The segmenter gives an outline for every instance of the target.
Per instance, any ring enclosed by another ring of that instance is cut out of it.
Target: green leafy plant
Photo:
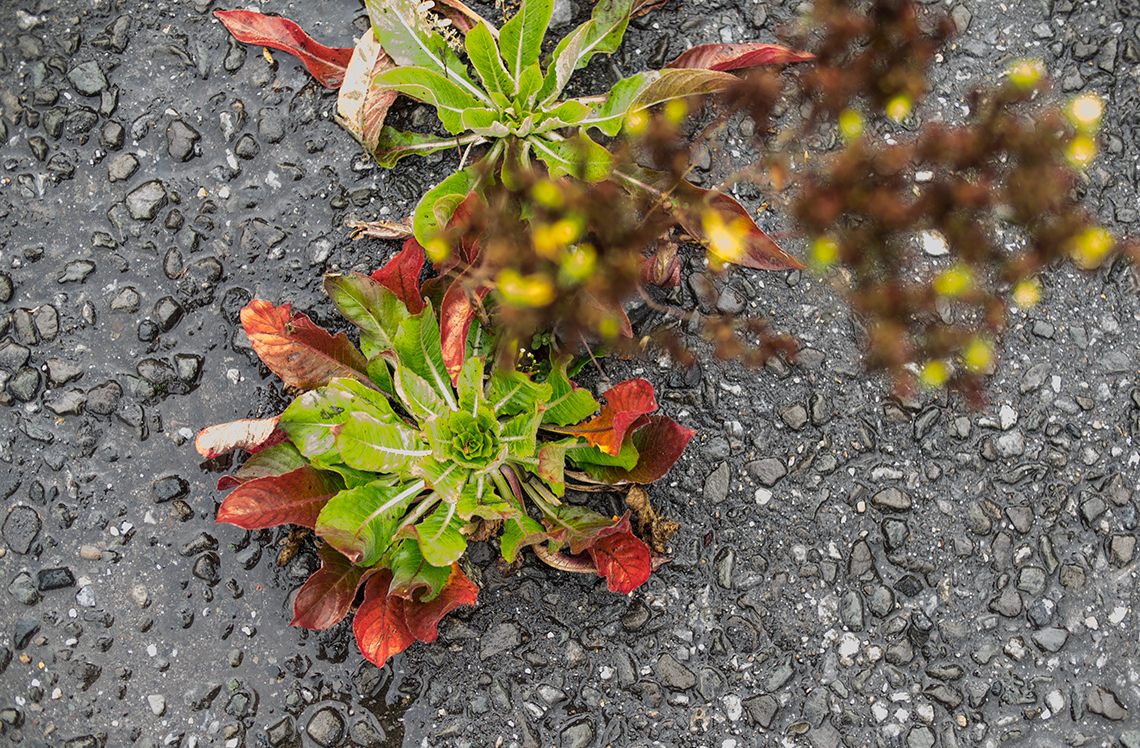
[[[363,598],[354,620],[354,632],[364,656],[379,665],[417,640],[434,641],[437,622],[453,608],[475,603],[477,589],[457,565],[471,537],[498,539],[503,559],[512,564],[526,546],[553,567],[600,574],[614,592],[628,593],[646,581],[653,567],[650,549],[631,529],[629,512],[617,519],[563,501],[568,486],[590,489],[649,483],[661,478],[681,454],[693,433],[656,411],[653,387],[641,378],[620,383],[604,393],[604,406],[568,379],[565,361],[553,362],[544,381],[488,360],[489,342],[479,324],[471,325],[460,366],[453,376],[445,360],[439,318],[415,285],[424,259],[407,250],[373,275],[327,275],[324,288],[340,311],[360,329],[360,350],[343,333],[333,336],[290,308],[255,299],[241,311],[242,325],[261,360],[287,384],[304,390],[278,417],[213,426],[198,434],[197,449],[207,458],[240,449],[253,453],[235,474],[221,479],[218,488],[233,488],[219,508],[218,520],[252,530],[290,523],[309,528],[325,543],[319,550],[322,566],[296,594],[293,624],[323,630],[345,618],[363,586]]]

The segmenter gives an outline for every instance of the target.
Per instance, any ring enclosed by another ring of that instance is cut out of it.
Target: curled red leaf
[[[419,279],[425,259],[423,248],[414,238],[409,238],[404,244],[402,250],[391,258],[386,265],[372,274],[371,278],[391,291],[405,304],[411,314],[419,314],[425,306],[420,291]]]
[[[294,600],[294,617],[290,624],[316,630],[328,629],[341,621],[347,614],[355,598],[357,591],[365,576],[367,569],[354,564],[330,545],[326,544],[317,552],[322,562],[320,569],[311,575],[298,592]]]
[[[588,443],[611,455],[618,455],[627,431],[646,422],[645,415],[657,409],[653,386],[645,379],[631,379],[620,383],[603,394],[607,402],[602,406],[598,415],[590,420],[574,426],[555,428],[547,426],[549,430],[585,438]]]
[[[474,606],[477,600],[478,588],[459,568],[457,564],[452,564],[451,573],[443,589],[433,600],[425,603],[410,601],[405,601],[405,619],[409,630],[416,639],[425,642],[434,642],[438,636],[438,623],[447,613],[461,606]]]
[[[343,488],[342,482],[334,473],[318,470],[307,465],[282,475],[257,478],[241,484],[224,499],[215,522],[232,524],[247,529],[262,529],[284,524],[292,524],[314,528],[321,510],[330,498]]]
[[[460,275],[450,286],[444,296],[440,309],[441,340],[444,362],[453,385],[457,385],[459,376],[467,355],[466,348],[467,340],[470,329],[477,316],[477,306],[488,293],[490,287],[481,287],[471,290],[466,288],[464,275]]]
[[[195,446],[199,454],[204,458],[209,459],[241,449],[251,452],[281,443],[286,438],[284,432],[277,430],[279,417],[262,419],[245,419],[207,427],[199,432],[195,441]]]
[[[310,37],[294,22],[284,18],[265,15],[254,11],[242,10],[215,11],[214,15],[223,23],[233,36],[244,43],[255,44],[286,52],[300,59],[310,73],[325,87],[336,89],[341,85],[352,55],[352,49],[327,47],[318,43]]]
[[[633,433],[632,441],[638,452],[638,460],[634,467],[628,470],[618,466],[589,465],[585,467],[590,476],[607,484],[618,485],[626,483],[649,484],[662,478],[680,457],[695,432],[678,424],[669,417],[662,415],[648,416],[648,422]]]
[[[415,638],[408,626],[405,616],[405,599],[387,594],[392,577],[391,570],[385,569],[369,578],[366,584],[364,599],[354,618],[353,629],[358,645],[364,657],[381,668],[390,657],[403,651],[414,642]]]
[[[783,64],[815,60],[815,55],[809,52],[796,50],[776,44],[762,43],[742,43],[736,44],[716,43],[696,46],[683,53],[664,67],[669,68],[705,69],[716,71],[729,71],[764,65]]]
[[[343,332],[333,336],[300,313],[293,314],[289,303],[278,307],[265,300],[253,299],[241,312],[241,321],[253,348],[263,362],[287,384],[304,389],[310,389],[327,384],[336,377],[351,377],[369,386],[373,386],[367,374],[367,362]]]
[[[599,575],[606,578],[609,591],[628,594],[648,580],[652,569],[652,559],[648,546],[628,529],[628,511],[623,521],[627,529],[600,537],[593,545],[589,546],[587,550],[593,560]]]

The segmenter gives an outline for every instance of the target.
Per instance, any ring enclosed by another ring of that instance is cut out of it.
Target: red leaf
[[[774,271],[805,268],[801,263],[782,249],[765,233],[755,223],[746,209],[732,197],[718,191],[700,188],[682,179],[675,189],[674,196],[682,208],[677,215],[678,221],[688,233],[701,242],[707,242],[701,216],[704,210],[711,209],[720,213],[725,223],[730,224],[743,220],[746,231],[745,239],[746,245],[745,253],[735,264],[755,269]]]
[[[677,254],[678,248],[677,243],[661,241],[657,243],[657,249],[652,255],[643,258],[639,279],[641,283],[665,288],[673,288],[680,285],[680,262]]]
[[[631,379],[620,383],[603,394],[608,402],[600,408],[599,415],[588,421],[574,426],[561,428],[545,427],[549,430],[583,437],[592,445],[611,455],[618,455],[627,430],[640,424],[646,414],[653,412],[657,406],[652,385],[644,379]]]
[[[352,49],[326,47],[311,39],[296,23],[284,18],[263,15],[257,12],[244,10],[215,11],[214,15],[221,21],[235,38],[245,43],[261,45],[286,52],[299,58],[310,72],[322,85],[334,89],[341,85],[352,54]]]
[[[437,624],[449,612],[460,606],[474,606],[477,599],[478,587],[466,577],[457,564],[452,564],[451,574],[446,584],[438,596],[429,602],[425,603],[405,601],[405,617],[408,628],[416,639],[426,642],[434,642],[438,636]]]
[[[392,576],[390,570],[385,569],[369,578],[365,588],[364,599],[354,618],[353,629],[359,647],[365,658],[380,667],[392,656],[403,651],[415,641],[405,619],[405,599],[394,596],[389,596],[387,592]]]
[[[465,273],[454,281],[445,293],[440,309],[441,340],[444,361],[453,385],[457,385],[459,376],[466,357],[466,344],[471,325],[476,317],[476,303],[473,303],[472,294],[476,302],[480,302],[489,293],[490,287],[479,287],[470,292],[465,286]]]
[[[283,475],[258,478],[244,483],[229,494],[223,501],[217,515],[217,522],[233,524],[246,529],[262,529],[284,524],[294,524],[314,529],[319,514],[326,502],[343,488],[341,481],[334,473],[318,470],[306,465]]]
[[[761,65],[781,65],[791,62],[805,62],[816,59],[812,52],[803,52],[776,44],[766,44],[759,42],[749,42],[745,44],[703,44],[682,53],[665,67],[670,68],[698,68],[723,71],[751,68]]]
[[[277,430],[278,417],[263,419],[245,419],[223,424],[219,424],[203,429],[196,437],[195,445],[198,452],[202,457],[209,459],[240,449],[252,452],[283,442],[286,434]]]
[[[216,485],[216,491],[229,490],[241,485],[245,482],[233,475],[220,476]]]
[[[242,323],[252,346],[262,361],[287,384],[304,389],[310,389],[327,384],[335,377],[351,377],[369,386],[374,386],[366,373],[367,362],[343,332],[333,336],[315,324],[303,313],[292,314],[289,303],[278,307],[265,300],[253,299],[241,312]]]
[[[353,564],[329,544],[325,544],[318,552],[322,562],[320,569],[311,575],[298,592],[294,601],[294,617],[290,624],[316,630],[328,629],[341,621],[350,609],[367,569]]]
[[[630,471],[617,466],[590,465],[588,471],[592,478],[614,485],[625,483],[650,484],[664,476],[681,455],[695,432],[680,425],[666,416],[655,415],[648,418],[648,423],[633,433],[632,441],[639,454],[637,464]]]
[[[405,305],[411,314],[418,314],[425,308],[420,291],[419,278],[425,260],[423,248],[414,238],[408,238],[401,251],[391,258],[384,267],[374,272],[371,277],[396,295]]]
[[[652,569],[652,561],[649,547],[628,529],[628,511],[624,518],[625,530],[603,536],[587,549],[597,569],[598,575],[607,579],[609,591],[628,594],[648,580]]]

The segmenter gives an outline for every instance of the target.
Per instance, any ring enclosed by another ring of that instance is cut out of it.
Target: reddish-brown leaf
[[[680,264],[678,256],[678,247],[675,242],[659,241],[656,245],[656,250],[649,256],[643,258],[639,281],[643,284],[667,288],[673,288],[680,285]]]
[[[585,468],[591,477],[609,484],[616,485],[626,483],[650,484],[664,476],[681,455],[695,432],[680,425],[666,415],[648,416],[648,423],[633,432],[632,441],[638,452],[638,460],[635,466],[629,470],[616,466],[589,465]]]
[[[242,484],[229,494],[223,501],[217,515],[217,522],[233,524],[246,529],[262,529],[284,524],[294,524],[314,529],[320,511],[330,498],[343,488],[343,483],[335,473],[318,470],[307,465],[283,475],[258,478]]]
[[[316,630],[328,629],[341,621],[347,614],[355,598],[357,591],[368,569],[353,564],[329,544],[325,544],[318,552],[322,563],[320,569],[311,575],[298,592],[294,601],[294,617],[290,624]]]
[[[419,277],[425,260],[423,248],[414,238],[409,238],[404,244],[402,250],[390,259],[384,267],[374,272],[371,277],[396,295],[405,305],[411,314],[419,314],[425,306],[420,291]]]
[[[285,18],[264,15],[255,11],[239,10],[215,11],[214,15],[221,21],[235,38],[245,43],[256,44],[286,52],[300,59],[312,75],[324,86],[334,89],[342,84],[352,53],[352,49],[326,47],[313,40],[295,23]]]
[[[469,292],[465,285],[465,275],[461,275],[453,282],[444,295],[440,310],[441,339],[444,363],[449,373],[453,385],[457,385],[459,376],[466,358],[466,344],[471,325],[476,318],[477,306],[489,292],[489,287],[481,287]]]
[[[439,595],[427,603],[405,601],[405,620],[410,631],[416,639],[426,642],[434,642],[438,636],[437,624],[449,612],[460,606],[474,606],[477,599],[478,587],[466,577],[457,564],[452,564],[451,575]]]
[[[588,421],[574,426],[557,428],[545,426],[549,430],[585,438],[588,443],[611,455],[619,454],[626,432],[646,422],[645,415],[654,411],[657,406],[652,385],[644,379],[631,379],[620,383],[603,394],[607,402],[601,407],[599,415]]]
[[[372,33],[366,33],[361,37],[352,53],[338,96],[336,118],[370,153],[376,150],[379,137],[387,112],[397,95],[396,90],[374,87],[371,82],[380,74],[396,66]]]
[[[364,657],[381,668],[391,656],[406,650],[415,640],[407,624],[405,616],[405,599],[388,595],[388,589],[392,576],[390,570],[385,569],[369,578],[365,586],[365,596],[362,604],[355,614],[353,629],[359,647]]]
[[[195,445],[198,452],[203,458],[210,459],[240,449],[252,452],[280,443],[285,439],[285,433],[277,430],[278,417],[263,419],[245,419],[209,427],[200,431],[196,438]]]
[[[746,229],[744,240],[746,245],[744,255],[735,263],[750,268],[772,271],[799,269],[804,267],[801,263],[782,249],[764,232],[757,226],[746,209],[732,197],[718,191],[701,188],[682,179],[673,194],[681,209],[677,211],[677,219],[684,229],[698,241],[707,242],[702,220],[703,211],[710,208],[720,213],[725,224],[742,222]]]
[[[481,22],[485,20],[473,10],[459,0],[438,0],[434,9],[451,21],[453,26],[459,29],[461,33],[465,34]],[[492,30],[492,34],[497,38],[497,34],[491,24],[487,23],[488,28]]]
[[[718,43],[697,46],[687,50],[664,67],[671,68],[706,69],[716,71],[729,71],[763,65],[782,64],[815,60],[815,54],[792,49],[781,45],[764,43],[748,43],[732,44]]]
[[[342,332],[334,337],[314,323],[303,313],[292,314],[289,303],[278,307],[265,300],[253,299],[241,312],[242,323],[252,346],[263,362],[287,384],[304,389],[310,389],[327,384],[335,377],[351,377],[371,387],[372,383],[366,372],[367,361]]]
[[[645,582],[649,577],[652,570],[651,554],[647,545],[633,534],[628,528],[628,511],[625,518],[626,530],[601,537],[587,549],[601,577],[606,577],[609,591],[628,594]]]

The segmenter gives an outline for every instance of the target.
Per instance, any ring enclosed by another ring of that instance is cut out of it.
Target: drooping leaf
[[[668,241],[658,241],[651,255],[643,258],[639,279],[642,284],[656,286],[664,288],[674,288],[680,285],[680,262],[678,256],[678,247],[676,243]]]
[[[434,9],[452,21],[452,25],[467,35],[473,28],[481,23],[491,29],[492,36],[497,37],[497,33],[489,23],[473,10],[459,0],[438,0]]]
[[[400,401],[408,412],[419,422],[423,424],[450,412],[450,407],[438,392],[435,386],[407,368],[398,365],[395,354],[385,354],[394,363],[393,382]]]
[[[402,322],[394,343],[396,352],[402,366],[423,378],[452,409],[457,407],[450,377],[444,362],[439,328],[430,302],[421,313],[412,316]]]
[[[364,599],[354,618],[353,629],[358,646],[365,658],[379,667],[383,666],[390,657],[403,651],[416,640],[405,620],[405,600],[388,594],[392,576],[390,570],[385,569],[370,577],[365,586]]]
[[[418,8],[420,4],[418,0],[367,0],[366,4],[373,29],[384,50],[400,66],[425,68],[441,76],[448,76],[462,91],[486,104],[490,103],[483,92],[470,81],[466,74],[466,66],[450,48],[445,40],[431,29],[421,18]]]
[[[588,547],[606,535],[629,530],[628,511],[623,518],[611,518],[583,506],[566,504],[545,512],[543,522],[547,529],[550,537],[550,549],[555,552],[565,545],[569,545],[570,555],[577,555],[586,551]]]
[[[615,466],[604,466],[595,464],[582,464],[582,468],[593,478],[607,484],[618,485],[626,483],[649,484],[661,479],[679,458],[695,432],[680,425],[665,415],[653,415],[648,418],[648,423],[633,432],[632,441],[638,452],[638,460],[632,468],[626,469]]]
[[[607,402],[602,407],[598,416],[586,422],[572,426],[555,428],[546,426],[550,430],[569,435],[583,437],[590,444],[611,455],[619,455],[626,432],[647,414],[657,409],[652,385],[644,379],[630,379],[617,385],[604,393]]]
[[[633,110],[633,104],[639,93],[660,77],[660,71],[644,71],[618,81],[603,97],[589,97],[580,101],[589,107],[588,115],[578,123],[583,127],[595,127],[610,137],[616,136],[621,130],[629,113]]]
[[[514,563],[518,553],[521,548],[543,542],[548,536],[542,525],[525,514],[519,514],[504,521],[503,533],[500,537],[500,548],[503,558],[509,563]]]
[[[595,54],[612,54],[619,47],[630,19],[632,8],[632,0],[600,0],[595,7],[591,19],[579,26],[558,44],[548,67],[545,82],[537,97],[539,105],[547,105],[555,100],[565,87],[574,71],[585,67]]]
[[[219,424],[202,429],[196,437],[195,445],[198,452],[203,458],[209,459],[227,454],[239,448],[251,452],[280,442],[284,437],[284,433],[277,430],[278,417],[262,419],[244,419],[223,424]]]
[[[638,449],[633,443],[631,430],[627,430],[619,451],[617,455],[611,455],[592,445],[580,443],[567,450],[566,457],[579,467],[591,466],[608,467],[617,467],[627,470],[632,469],[637,463],[639,455]]]
[[[486,90],[492,94],[496,94],[504,99],[511,99],[517,92],[516,82],[505,67],[497,46],[486,24],[481,24],[474,27],[465,37],[465,45],[470,59]]]
[[[419,544],[420,551],[427,562],[435,566],[448,566],[458,560],[466,548],[468,539],[461,532],[464,522],[458,517],[455,504],[441,503],[434,512],[414,527]]]
[[[533,411],[542,410],[553,397],[553,387],[551,383],[535,383],[530,376],[513,368],[495,367],[490,376],[487,401],[497,416],[506,416]]]
[[[401,542],[391,559],[391,567],[393,578],[389,588],[389,594],[398,596],[410,601],[428,602],[438,596],[448,581],[451,571],[450,566],[442,567],[433,566],[424,559],[418,544],[415,540],[408,539]]]
[[[368,569],[355,565],[330,545],[326,544],[318,550],[321,566],[301,587],[294,599],[294,617],[289,625],[316,630],[328,629],[340,622],[347,614],[355,598],[357,591]]]
[[[652,569],[652,559],[648,546],[627,529],[625,531],[606,535],[600,538],[587,549],[596,567],[598,574],[607,580],[608,589],[612,592],[628,594],[648,580]],[[628,511],[623,521],[628,529]]]
[[[393,168],[400,159],[411,155],[425,156],[443,150],[462,147],[471,144],[478,144],[485,141],[482,136],[473,135],[445,138],[438,136],[402,131],[386,126],[378,134],[373,151],[378,165],[385,168]]]
[[[662,70],[657,77],[641,90],[630,102],[630,111],[635,111],[676,99],[721,92],[738,83],[739,79],[728,73],[699,69],[686,69],[682,70]]]
[[[382,422],[392,424],[402,423],[385,397],[380,393],[353,380],[339,377],[327,386],[302,394],[289,405],[281,416],[280,428],[289,435],[290,441],[316,466],[321,467],[341,461],[337,446],[335,429],[348,421],[354,412],[365,412]]]
[[[589,391],[578,387],[567,375],[566,370],[570,359],[564,358],[551,363],[551,371],[545,383],[551,385],[551,394],[542,418],[543,424],[553,424],[557,426],[566,426],[579,423],[594,414],[599,408],[598,403]]]
[[[422,295],[420,291],[419,278],[425,260],[423,248],[414,238],[409,238],[404,244],[400,252],[395,255],[381,268],[372,273],[371,278],[392,292],[406,307],[411,314],[419,314],[424,308]],[[399,315],[399,321],[403,322],[403,315]]]
[[[478,587],[468,579],[455,563],[451,565],[449,577],[441,592],[429,602],[406,602],[405,607],[405,617],[408,628],[417,640],[429,643],[434,641],[438,638],[437,624],[447,613],[461,606],[474,606],[477,601]]]
[[[373,483],[342,491],[329,500],[321,512],[315,528],[316,534],[354,563],[366,567],[376,564],[389,548],[398,525],[409,504],[424,488],[423,481],[417,481],[391,486]]]
[[[614,165],[614,158],[607,150],[590,139],[584,130],[580,130],[577,137],[556,141],[540,136],[533,136],[527,140],[533,145],[535,155],[546,165],[551,179],[567,175],[589,182],[603,181],[609,177]]]
[[[438,117],[448,131],[455,135],[461,135],[465,130],[462,117],[465,110],[482,106],[492,107],[493,103],[481,94],[474,96],[463,87],[461,80],[455,78],[454,73],[442,74],[428,68],[400,66],[388,69],[373,78],[372,86],[395,91],[435,107]]]
[[[311,39],[296,23],[284,18],[264,15],[255,11],[241,10],[214,11],[214,15],[222,22],[233,36],[244,43],[255,44],[286,52],[300,59],[312,76],[325,87],[334,89],[340,86],[344,78],[353,50],[326,47]]]
[[[542,42],[551,18],[553,7],[553,0],[522,0],[518,12],[500,29],[499,46],[507,68],[511,75],[517,77],[526,69],[537,62],[540,54]]]
[[[475,173],[469,168],[455,172],[426,193],[417,205],[414,213],[413,225],[416,239],[421,246],[427,246],[447,226],[456,210],[472,190],[476,181]]]
[[[284,474],[302,467],[305,461],[295,446],[287,441],[261,450],[255,454],[251,455],[236,472],[235,477],[242,483],[258,478]]]
[[[370,360],[382,352],[393,349],[393,341],[400,323],[409,316],[407,307],[400,297],[373,278],[357,273],[347,275],[329,274],[324,277],[324,289],[344,316],[361,330],[361,347],[365,356]]]
[[[338,451],[346,464],[357,469],[380,472],[407,473],[416,460],[431,454],[418,433],[405,426],[393,423],[385,423],[366,413],[354,411],[344,423],[334,428]]]
[[[694,46],[664,66],[671,69],[688,68],[692,69],[699,68],[717,71],[728,71],[763,65],[783,64],[815,60],[815,55],[809,52],[792,49],[781,45],[765,43],[720,43]]]
[[[461,118],[463,128],[485,138],[504,138],[510,134],[510,130],[503,120],[503,115],[494,109],[486,108],[468,108],[463,111]]]
[[[387,112],[397,96],[396,91],[371,86],[374,77],[396,65],[383,50],[373,33],[364,33],[355,47],[338,94],[336,119],[370,153],[375,152]]]
[[[452,282],[444,296],[440,308],[440,332],[444,363],[452,382],[456,382],[466,356],[466,345],[470,329],[477,316],[477,306],[489,292],[490,288],[481,286],[469,291],[467,287],[465,274]]]
[[[329,499],[343,488],[343,483],[338,475],[306,465],[284,474],[253,479],[236,488],[223,500],[216,519],[217,523],[228,523],[247,529],[262,529],[284,524],[292,524],[313,528],[322,509]]]
[[[241,320],[251,345],[262,361],[287,384],[304,389],[310,389],[326,384],[336,377],[351,377],[372,387],[366,371],[367,361],[342,332],[334,336],[316,325],[303,313],[292,314],[290,303],[278,307],[265,300],[253,299],[241,311]]]
[[[372,221],[366,221],[350,219],[345,221],[345,226],[353,231],[351,237],[355,241],[366,236],[372,238],[406,240],[412,236],[412,230],[411,217],[409,216],[399,221],[380,219]]]

